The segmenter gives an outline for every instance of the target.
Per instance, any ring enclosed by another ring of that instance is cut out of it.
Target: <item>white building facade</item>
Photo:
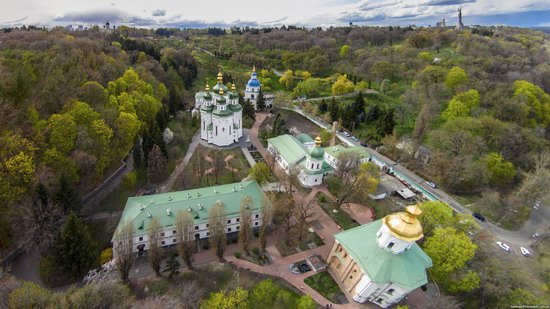
[[[244,95],[244,99],[247,100],[248,98],[254,107],[255,110],[257,110],[257,99],[261,91],[261,84],[257,77],[257,72],[256,74],[255,66],[253,66],[253,71],[252,69],[251,77],[247,83],[245,88]]]
[[[432,266],[431,260],[415,242],[423,236],[422,228],[417,218],[422,213],[417,206],[408,206],[405,212],[391,214],[379,220],[339,233],[335,235],[335,243],[327,260],[333,277],[341,283],[356,302],[362,303],[369,301],[383,308],[387,308],[399,302],[409,293],[427,283],[426,269]]]
[[[230,92],[223,83],[222,72],[218,74],[217,84],[211,90],[207,84],[204,92],[198,92],[195,96],[195,108],[200,110],[201,126],[201,138],[211,144],[219,146],[228,146],[237,142],[242,136],[242,108],[238,101],[238,95],[234,83]]]

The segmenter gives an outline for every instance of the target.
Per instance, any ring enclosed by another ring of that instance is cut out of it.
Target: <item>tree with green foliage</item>
[[[67,154],[74,149],[77,136],[77,125],[73,117],[69,114],[52,114],[48,120],[47,130],[49,134],[49,145],[63,154]]]
[[[467,262],[471,260],[474,256],[477,246],[469,239],[467,235],[451,227],[436,228],[432,236],[428,237],[424,245],[424,251],[432,258],[433,266],[430,270],[436,282],[443,284],[449,291],[456,292],[460,291],[467,292],[471,291],[479,286],[479,276],[476,272],[468,271],[464,269]]]
[[[161,275],[160,271],[162,259],[161,236],[162,226],[159,220],[155,217],[151,219],[151,220],[148,226],[149,249],[147,251],[147,256],[149,263],[151,267],[155,272],[156,277],[160,277]]]
[[[350,46],[346,44],[344,45],[340,48],[339,54],[341,58],[345,58],[347,56]]]
[[[210,243],[214,249],[215,253],[221,263],[225,261],[223,256],[225,251],[227,242],[226,229],[226,219],[227,217],[223,202],[219,201],[210,208],[208,220],[209,230],[210,234],[209,239]]]
[[[251,103],[249,99],[244,100],[244,99],[240,93],[239,96],[239,103],[241,104],[242,108],[242,113],[243,117],[253,120],[255,120],[255,111],[254,107]]]
[[[138,135],[141,125],[141,123],[135,114],[123,112],[121,112],[118,116],[114,123],[114,134],[112,154],[117,159],[125,157],[132,148]]]
[[[263,162],[258,162],[250,169],[250,173],[249,174],[251,178],[257,182],[260,186],[265,184],[269,181],[271,174],[271,172],[268,166]]]
[[[385,135],[390,134],[392,133],[395,126],[395,122],[394,118],[395,112],[395,108],[391,107],[387,107],[382,110],[380,118],[378,119],[377,126],[377,132],[380,136],[384,137]]]
[[[390,62],[386,60],[381,60],[383,61],[378,61],[373,65],[372,70],[372,74],[376,81],[381,82],[385,79],[391,79],[395,73],[396,69],[396,66]]]
[[[168,272],[169,274],[169,279],[171,279],[180,272],[179,271],[180,264],[177,258],[177,253],[173,252],[169,257],[166,262],[165,268],[162,272]]]
[[[177,244],[178,252],[181,257],[186,264],[189,270],[193,270],[195,268],[192,266],[193,256],[196,251],[196,247],[197,245],[194,237],[195,225],[190,213],[186,211],[181,211],[177,214],[176,221],[176,226]]]
[[[165,179],[167,170],[166,169],[167,159],[161,151],[158,145],[155,144],[150,152],[148,156],[148,179],[153,182],[159,182]]]
[[[280,78],[279,81],[279,83],[285,86],[288,90],[292,88],[294,85],[294,72],[291,70],[286,70]]]
[[[332,138],[332,131],[328,129],[326,129],[319,132],[319,136],[321,139],[322,143],[322,147],[328,147]]]
[[[305,95],[309,97],[317,96],[321,87],[321,83],[319,79],[317,78],[309,78],[298,82],[292,93],[296,96]]]
[[[457,66],[453,66],[449,71],[446,76],[445,79],[445,83],[446,87],[454,93],[456,89],[462,86],[466,86],[469,82],[469,77],[467,73],[461,67]]]
[[[513,163],[505,161],[501,154],[495,153],[489,153],[485,158],[487,171],[489,172],[489,181],[491,185],[498,187],[502,187],[510,183],[516,175],[516,169]]]
[[[548,306],[548,302],[533,295],[533,293],[522,288],[516,288],[507,293],[505,297],[499,300],[500,307],[507,307],[511,308],[515,306],[521,307],[527,305],[534,307],[541,307]]]
[[[317,308],[318,305],[317,304],[309,295],[303,295],[297,300],[296,307],[298,309],[313,309]]]
[[[248,308],[249,304],[248,298],[249,296],[249,291],[244,289],[238,286],[237,289],[230,291],[223,291],[212,293],[209,298],[203,300],[200,305],[200,309],[235,309]]]
[[[9,294],[8,307],[11,309],[36,308],[48,308],[51,302],[53,295],[49,290],[29,281],[25,281],[21,286],[13,291]]]
[[[260,91],[257,98],[256,102],[256,106],[258,110],[262,111],[265,110],[266,106],[266,101],[262,91]]]
[[[275,116],[271,136],[275,136],[274,137],[286,134],[289,134],[289,131],[283,116],[282,117],[281,113],[277,113]]]
[[[326,101],[324,100],[326,99],[322,99],[318,106],[318,109],[319,113],[323,114],[327,112],[328,110],[328,105]]]
[[[425,237],[431,237],[436,229],[452,225],[452,219],[453,221],[452,211],[449,206],[439,201],[427,201],[419,204],[422,213],[419,217],[423,231]]]
[[[252,238],[252,200],[248,195],[242,199],[240,207],[239,220],[240,218],[240,224],[238,236],[238,241],[246,255],[250,255],[249,248],[250,243]]]
[[[337,121],[340,115],[339,114],[339,106],[337,102],[335,97],[332,97],[331,101],[329,105],[328,112],[329,110],[330,116],[332,121]]]
[[[348,80],[348,78],[346,74],[344,74],[339,76],[332,86],[332,94],[335,95],[340,95],[348,93],[353,92],[355,88],[355,86],[352,81]]]
[[[545,128],[550,122],[550,95],[539,87],[529,82],[522,80],[518,80],[514,82],[514,96],[527,105],[529,109],[529,115],[530,121],[529,125],[533,126],[538,123]]]
[[[443,118],[449,120],[454,119],[460,117],[469,117],[471,109],[476,107],[480,104],[480,99],[479,94],[477,90],[469,90],[469,91],[456,94],[450,102],[446,110],[442,114]]]
[[[20,197],[27,189],[28,184],[30,183],[35,172],[36,167],[32,157],[28,153],[20,152],[10,157],[0,159],[0,195],[5,202],[11,203]]]
[[[78,189],[74,185],[70,178],[66,174],[62,174],[59,178],[58,183],[54,191],[52,198],[53,202],[57,203],[58,205],[62,207],[65,212],[73,211],[77,213],[80,211],[82,205],[81,202],[81,198]]]
[[[74,212],[71,211],[65,224],[57,240],[55,245],[58,262],[61,264],[62,268],[66,271],[73,277],[80,277],[86,273],[91,267],[95,260],[95,249],[96,245],[92,240],[91,236],[88,231],[87,227],[82,220],[77,217]]]

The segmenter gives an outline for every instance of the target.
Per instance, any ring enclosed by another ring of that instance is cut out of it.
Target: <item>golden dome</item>
[[[236,86],[233,82],[232,85],[231,89],[234,93],[236,90]]]
[[[257,71],[255,69],[255,65],[253,65],[252,73],[253,72]]]
[[[220,88],[219,93],[222,97],[224,94],[223,88]]]
[[[315,140],[315,143],[317,147],[320,147],[322,143],[322,141],[320,137],[321,136],[317,136]]]
[[[218,83],[221,83],[219,84],[223,83],[223,75],[221,71],[221,69],[220,69],[218,74],[217,77]]]
[[[421,239],[423,236],[423,232],[421,224],[417,218],[422,212],[418,206],[415,205],[406,207],[406,212],[401,212],[392,214],[387,216],[383,218],[383,224],[387,226],[390,232],[390,234],[402,240],[409,241],[415,241]]]
[[[207,82],[205,89],[207,92],[210,90],[209,84]]]

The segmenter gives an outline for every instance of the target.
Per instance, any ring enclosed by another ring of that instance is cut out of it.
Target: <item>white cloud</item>
[[[0,24],[27,24],[50,25],[102,23],[108,20],[118,24],[125,23],[131,25],[150,27],[163,27],[166,23],[172,25],[182,24],[219,25],[229,25],[234,21],[243,24],[262,26],[275,26],[286,24],[313,26],[345,25],[349,22],[371,25],[407,24],[419,22],[432,23],[443,18],[456,18],[456,10],[461,4],[464,16],[505,14],[517,12],[550,10],[550,0],[415,0],[364,0],[359,2],[352,0],[274,0],[235,0],[230,2],[218,0],[197,2],[162,0],[151,1],[141,0],[100,0],[89,1],[57,0],[44,1],[40,0],[17,0],[4,3],[0,12]]]

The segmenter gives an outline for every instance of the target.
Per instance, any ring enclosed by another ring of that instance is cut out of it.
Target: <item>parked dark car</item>
[[[478,213],[472,213],[472,216],[481,221],[485,222],[486,220],[486,218],[482,215]]]
[[[369,147],[369,145],[365,142],[361,142],[361,144],[360,142],[361,146],[365,147]]]

